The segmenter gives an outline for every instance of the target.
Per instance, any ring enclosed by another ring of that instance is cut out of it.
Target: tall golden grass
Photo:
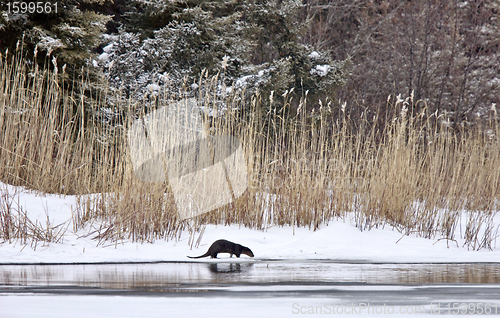
[[[346,105],[319,104],[312,112],[306,110],[307,95],[300,100],[297,112],[291,110],[290,94],[284,93],[277,107],[269,108],[269,97],[276,106],[278,98],[257,95],[246,101],[243,93],[217,94],[218,76],[201,75],[197,100],[205,109],[225,105],[224,117],[212,118],[209,131],[213,134],[231,134],[239,137],[243,144],[249,176],[249,187],[246,193],[231,204],[188,220],[179,219],[169,183],[146,183],[137,179],[133,171],[126,140],[127,129],[135,118],[129,115],[120,127],[111,127],[89,115],[89,109],[105,108],[105,98],[86,100],[63,85],[60,71],[30,67],[18,56],[10,59],[6,53],[0,60],[0,179],[7,183],[26,186],[37,191],[79,195],[79,205],[74,216],[74,230],[85,227],[93,229],[90,234],[100,242],[128,239],[139,241],[176,238],[185,230],[193,236],[207,224],[238,224],[259,230],[273,225],[307,227],[313,230],[335,218],[351,218],[361,230],[389,226],[405,235],[413,234],[429,238],[456,241],[456,229],[465,223],[461,233],[467,247],[473,249],[490,248],[498,234],[498,226],[492,222],[498,207],[500,175],[500,143],[496,111],[485,125],[461,131],[450,128],[442,114],[428,112],[424,102],[397,96],[387,101],[390,117],[353,120],[347,114]],[[2,209],[0,236],[6,238],[6,219],[12,217],[10,209]],[[153,104],[168,106],[170,95],[164,90]],[[141,108],[130,101],[122,100],[122,109]],[[80,87],[89,86],[83,73]]]
[[[22,185],[45,192],[66,194],[91,193],[105,189],[114,183],[112,173],[116,147],[112,145],[114,136],[108,136],[104,142],[102,125],[86,114],[85,108],[97,108],[103,102],[85,96],[85,88],[91,86],[86,75],[82,74],[78,92],[64,88],[64,67],[58,66],[56,58],[46,59],[50,67],[42,69],[37,66],[31,66],[22,57],[22,51],[10,59],[7,51],[3,57],[0,53],[0,152],[1,168],[0,177],[5,182],[16,185]]]

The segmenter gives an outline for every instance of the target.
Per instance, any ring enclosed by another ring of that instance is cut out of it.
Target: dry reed
[[[428,238],[455,240],[457,226],[465,225],[461,232],[465,243],[471,249],[490,248],[499,233],[493,219],[498,208],[500,173],[500,142],[496,116],[484,127],[459,131],[450,129],[439,113],[429,114],[426,108],[417,113],[413,112],[417,103],[411,96],[403,100],[399,97],[387,105],[393,116],[382,120],[377,118],[354,121],[346,113],[346,104],[339,105],[338,113],[329,105],[318,105],[312,113],[306,111],[306,95],[300,102],[298,114],[292,113],[290,96],[284,93],[279,108],[268,108],[259,94],[246,103],[244,94],[220,95],[217,88],[218,77],[201,76],[197,98],[200,104],[216,113],[224,106],[224,116],[211,118],[209,131],[213,134],[231,134],[239,137],[243,144],[249,176],[249,189],[231,204],[188,220],[179,219],[169,183],[145,183],[135,178],[126,143],[127,129],[136,117],[129,116],[121,127],[111,127],[85,115],[89,107],[104,107],[104,100],[77,100],[72,92],[65,89],[55,72],[35,67],[28,68],[22,58],[9,59],[4,55],[0,63],[0,179],[7,183],[24,185],[39,191],[72,194],[99,193],[91,196],[81,196],[79,206],[74,216],[74,231],[86,227],[93,229],[92,234],[100,243],[125,239],[151,242],[157,239],[174,239],[187,230],[192,237],[207,224],[238,224],[258,229],[274,225],[307,227],[313,230],[335,218],[352,216],[356,225],[362,230],[390,226],[405,235],[414,234]],[[0,237],[7,238],[16,226],[7,220],[11,214],[4,207]],[[166,106],[169,102],[168,92],[162,92],[152,104]],[[122,101],[124,109],[139,108],[130,101]]]

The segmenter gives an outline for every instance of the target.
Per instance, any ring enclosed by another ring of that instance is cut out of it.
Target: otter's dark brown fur
[[[210,256],[212,258],[217,258],[217,254],[222,253],[229,253],[231,258],[234,253],[238,259],[242,253],[251,257],[255,257],[254,256],[253,252],[247,247],[222,239],[221,239],[214,242],[210,247],[206,253],[200,256],[195,257],[187,256],[194,259]]]

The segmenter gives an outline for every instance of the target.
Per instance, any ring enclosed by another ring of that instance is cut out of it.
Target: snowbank
[[[350,262],[440,263],[445,262],[500,262],[500,247],[493,241],[493,250],[470,251],[463,246],[462,233],[465,226],[457,227],[456,241],[436,240],[421,238],[414,235],[405,236],[388,226],[363,232],[356,228],[351,217],[331,221],[315,232],[306,228],[281,227],[275,226],[262,230],[247,229],[237,225],[229,226],[208,225],[203,235],[199,248],[189,246],[189,232],[183,232],[179,240],[158,240],[152,243],[141,243],[126,241],[115,243],[105,243],[100,245],[88,235],[92,227],[74,232],[72,224],[72,212],[77,208],[76,197],[72,196],[61,197],[53,195],[42,196],[16,187],[1,185],[0,190],[3,196],[8,191],[13,209],[25,211],[31,220],[45,225],[49,219],[51,226],[62,224],[66,230],[61,243],[45,243],[39,242],[36,248],[23,245],[17,239],[10,242],[0,242],[0,263],[60,263],[117,262],[205,261],[208,259],[192,260],[186,257],[204,254],[213,241],[222,238],[237,242],[252,249],[255,255],[254,261],[270,259],[304,260],[309,259]],[[228,260],[229,254],[221,254],[218,260],[207,260],[212,262]],[[244,255],[239,260],[243,262],[253,260]],[[496,227],[500,222],[500,218],[497,214],[495,221]],[[197,232],[195,241],[199,236]]]

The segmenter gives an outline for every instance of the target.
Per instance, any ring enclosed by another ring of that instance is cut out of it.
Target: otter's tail
[[[197,259],[205,257],[210,256],[210,254],[208,252],[200,256],[195,257],[187,256],[189,258],[193,259]]]

